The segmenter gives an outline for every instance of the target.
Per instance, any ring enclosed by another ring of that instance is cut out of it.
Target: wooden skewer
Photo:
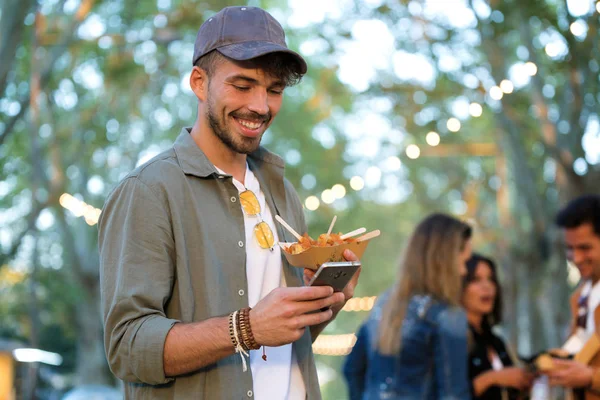
[[[278,215],[275,215],[275,219],[285,228],[299,241],[300,241],[302,237],[289,225]]]
[[[362,227],[347,233],[341,236],[340,239],[344,240],[345,239],[361,234],[365,232],[366,230],[366,228]]]
[[[333,219],[330,225],[328,230],[327,235],[328,237],[331,234],[333,227],[337,219],[337,218],[336,214],[333,218]]]
[[[357,243],[358,242],[366,241],[379,236],[380,234],[380,230],[374,230],[356,239]]]

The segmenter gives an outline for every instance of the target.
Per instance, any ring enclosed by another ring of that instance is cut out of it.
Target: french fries
[[[310,237],[306,232],[297,243],[294,243],[287,247],[283,247],[285,251],[290,254],[299,254],[307,250],[312,247],[322,247],[335,246],[343,244],[355,242],[357,240],[351,237],[344,239],[341,238],[342,234],[340,231],[340,233],[322,234],[315,240]]]

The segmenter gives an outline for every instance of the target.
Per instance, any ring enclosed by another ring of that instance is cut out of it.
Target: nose
[[[250,98],[248,106],[249,110],[261,115],[266,115],[269,111],[268,98],[266,90],[258,89],[259,90],[254,90]]]
[[[574,264],[578,266],[582,264],[583,263],[585,258],[583,254],[580,251],[574,250],[567,255],[571,257],[568,257]]]

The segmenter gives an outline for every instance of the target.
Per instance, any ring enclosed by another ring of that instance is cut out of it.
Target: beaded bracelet
[[[246,329],[244,340],[247,347],[252,350],[256,350],[261,347],[256,341],[253,335],[250,323],[249,315],[251,308],[247,307],[240,310],[245,331]]]
[[[249,346],[248,329],[247,324],[244,318],[243,311],[243,309],[239,311],[238,317],[236,323],[237,323],[241,338],[241,343],[242,347],[247,351],[252,349]]]
[[[256,341],[253,335],[250,323],[250,317],[249,315],[251,308],[248,307],[240,310],[241,317],[240,317],[243,322],[244,331],[243,336],[244,345],[249,349],[254,350],[258,350],[261,346]],[[262,359],[267,362],[266,347],[262,345],[263,351]]]
[[[233,312],[229,314],[228,322],[229,326],[229,330],[230,338],[234,348],[235,349],[237,348],[238,344],[235,337],[234,330],[234,314]]]

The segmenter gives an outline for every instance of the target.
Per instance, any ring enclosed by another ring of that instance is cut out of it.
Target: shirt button
[[[232,203],[235,203],[237,200],[238,199],[234,196],[233,195],[230,199]]]
[[[243,296],[245,292],[243,291],[245,290],[241,289],[238,291],[239,296]]]
[[[245,244],[241,241],[239,241],[238,244],[239,247],[243,247],[244,245]]]
[[[253,395],[253,394],[252,390],[248,390],[247,395],[248,397],[252,397]]]

